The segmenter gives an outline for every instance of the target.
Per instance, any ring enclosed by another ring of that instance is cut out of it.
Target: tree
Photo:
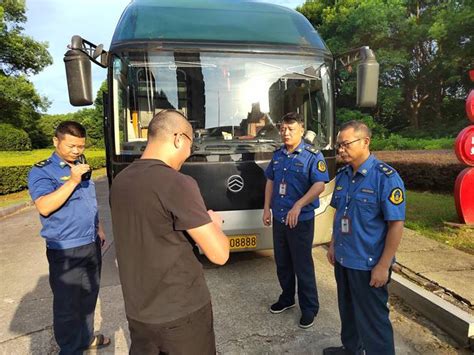
[[[381,80],[378,98],[378,107],[373,110],[362,110],[375,116],[378,122],[383,123],[385,127],[391,127],[399,125],[399,114],[400,90],[397,84],[396,76],[392,71],[400,63],[405,61],[403,50],[398,49],[396,45],[397,40],[396,35],[399,31],[398,26],[404,16],[404,8],[401,2],[392,0],[386,1],[377,0],[357,1],[341,0],[337,2],[324,0],[319,2],[307,1],[297,9],[310,20],[326,42],[333,53],[338,54],[353,48],[368,45],[374,50],[381,67]],[[341,70],[340,75],[344,82],[337,99],[338,106],[344,108],[352,108],[354,104],[356,77],[354,73],[350,74],[345,70]]]
[[[100,147],[103,147],[104,143],[103,125],[103,121],[101,113],[95,108],[84,108],[74,113],[73,118],[76,121],[82,124],[85,128],[87,132],[87,139],[88,145]]]
[[[104,80],[101,85],[101,86],[98,91],[94,103],[95,108],[99,111],[102,116],[103,114],[104,105],[103,101],[103,97],[108,91],[107,80]]]
[[[374,49],[381,67],[379,101],[377,108],[372,113],[377,121],[392,129],[400,129],[407,125],[417,130],[432,127],[434,122],[437,127],[452,126],[465,118],[460,114],[463,103],[459,100],[465,97],[468,88],[467,71],[472,65],[474,38],[474,14],[472,2],[461,0],[342,0],[336,1],[324,0],[320,1],[307,1],[297,9],[307,17],[321,34],[333,52],[338,53],[367,44]],[[354,94],[353,89],[342,94],[338,101],[348,108],[348,94]],[[349,89],[353,87],[349,81]]]
[[[53,62],[47,50],[47,43],[38,42],[22,33],[23,29],[21,24],[26,22],[25,9],[25,1],[17,0],[3,0],[0,4],[0,123],[9,123],[20,129],[27,131],[34,147],[39,147],[45,144],[44,138],[36,126],[40,116],[39,111],[45,111],[49,105],[49,101],[37,93],[33,85],[28,79],[28,75],[36,74]]]
[[[58,125],[62,122],[68,120],[74,120],[74,113],[68,113],[66,114],[54,114],[56,115],[45,114],[39,119],[37,125],[40,132],[43,137],[45,137],[45,146],[52,146],[53,142],[51,141],[54,136],[55,130]]]
[[[38,127],[41,133],[46,139],[47,145],[51,145],[55,130],[59,123],[66,120],[71,120],[79,122],[86,128],[87,134],[87,145],[103,148],[104,146],[103,117],[103,93],[107,91],[107,82],[104,81],[97,93],[93,108],[85,108],[73,113],[50,115],[44,114],[38,122]]]
[[[103,112],[104,108],[103,99],[104,92],[106,94],[108,89],[106,80],[104,80],[101,85],[97,93],[96,98],[94,102],[94,108],[92,109],[80,110],[85,112],[84,119],[81,121],[87,130],[87,134],[92,145],[99,147],[104,147],[104,133]]]

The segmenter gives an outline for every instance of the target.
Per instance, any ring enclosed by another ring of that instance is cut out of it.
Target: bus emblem
[[[227,180],[227,184],[228,190],[229,190],[234,193],[240,192],[243,189],[244,185],[244,181],[242,177],[238,175],[231,175]]]

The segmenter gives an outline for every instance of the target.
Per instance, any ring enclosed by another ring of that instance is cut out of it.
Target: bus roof
[[[123,13],[117,25],[112,41],[112,45],[116,45],[121,42],[138,41],[176,41],[217,43],[221,42],[247,44],[266,44],[299,46],[328,52],[327,47],[317,32],[305,17],[296,11],[288,8],[272,4],[246,0],[132,0]]]

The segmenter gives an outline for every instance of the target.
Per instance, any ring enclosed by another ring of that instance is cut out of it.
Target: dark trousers
[[[358,270],[346,268],[336,262],[335,265],[335,276],[337,284],[338,300],[341,323],[341,340],[343,345],[349,350],[355,353],[365,349],[366,355],[386,355],[395,354],[394,346],[393,331],[389,318],[388,297],[387,285],[379,288],[374,288],[369,285],[371,277],[371,271]]]
[[[55,338],[60,348],[60,354],[82,354],[82,350],[90,345],[93,335],[94,313],[99,291],[101,264],[101,253],[99,239],[97,242],[78,247],[62,250],[47,249],[47,256],[49,264],[49,280],[53,295],[53,324]]]
[[[288,226],[273,219],[273,234],[274,252],[278,278],[282,289],[279,301],[285,305],[293,304],[295,299],[295,277],[297,281],[298,298],[300,307],[302,313],[311,313],[315,315],[319,312],[319,305],[312,252],[312,248],[314,229],[314,218],[306,221],[300,221],[295,228],[292,229]]]
[[[194,312],[184,317],[168,322],[157,324],[142,323],[127,317],[129,325],[131,343],[130,354],[135,355],[162,354],[179,355],[181,354],[186,355],[190,354],[201,355],[212,355],[216,354],[215,339],[213,325],[212,307],[210,303],[209,304]]]

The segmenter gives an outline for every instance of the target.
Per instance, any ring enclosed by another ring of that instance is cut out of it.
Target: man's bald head
[[[165,138],[171,134],[182,132],[187,132],[192,134],[192,127],[185,116],[180,111],[174,110],[168,109],[170,110],[163,110],[156,114],[150,122],[148,126],[148,137],[153,140],[157,138],[161,139]]]

